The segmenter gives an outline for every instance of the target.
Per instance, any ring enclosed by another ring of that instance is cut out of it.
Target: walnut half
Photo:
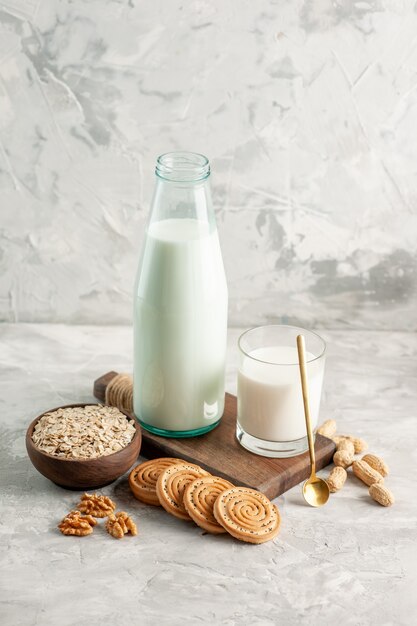
[[[93,528],[98,522],[90,515],[83,516],[80,511],[74,510],[67,514],[63,519],[58,526],[59,530],[65,535],[70,535],[83,536],[91,534],[93,532]]]
[[[131,535],[137,535],[137,528],[135,524],[129,515],[125,512],[122,511],[115,514],[110,514],[106,522],[106,529],[109,534],[115,538],[122,538],[126,534],[130,532]]]
[[[84,493],[78,505],[78,509],[82,512],[98,518],[103,518],[114,512],[115,504],[109,497],[97,494],[92,494]]]

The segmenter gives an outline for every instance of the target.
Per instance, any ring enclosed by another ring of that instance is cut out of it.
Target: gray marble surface
[[[417,186],[415,166],[417,159],[417,61],[415,0],[239,0],[167,0],[160,2],[128,0],[0,0],[0,319],[7,321],[84,323],[130,323],[132,285],[154,182],[155,157],[167,151],[183,149],[206,153],[212,163],[214,199],[229,285],[231,324],[236,326],[278,320],[298,322],[305,326],[416,330],[417,282]]]
[[[398,332],[322,331],[328,342],[328,358],[321,418],[336,417],[341,430],[357,434],[369,441],[371,450],[384,456],[392,469],[387,481],[398,501],[388,510],[370,501],[365,487],[352,477],[327,506],[316,511],[304,505],[298,486],[276,500],[282,515],[282,533],[272,542],[259,546],[246,545],[226,536],[203,536],[199,529],[131,498],[125,477],[103,490],[132,514],[139,524],[139,537],[113,541],[100,529],[83,539],[62,536],[55,527],[61,518],[77,501],[77,493],[60,489],[36,472],[25,454],[24,437],[27,424],[42,411],[61,404],[92,400],[92,380],[110,369],[131,370],[131,330],[126,327],[3,324],[0,328],[0,389],[1,430],[0,474],[2,501],[0,521],[1,543],[0,555],[1,569],[0,623],[5,626],[100,626],[104,623],[142,626],[195,624],[255,625],[283,624],[287,626],[310,625],[412,626],[417,621],[417,501],[414,488],[417,480],[416,335]],[[235,389],[236,341],[238,329],[229,333],[228,390]]]

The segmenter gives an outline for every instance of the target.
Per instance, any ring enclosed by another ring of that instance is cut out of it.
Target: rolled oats
[[[96,405],[88,405],[84,407],[77,407],[61,408],[43,415],[35,425],[32,435],[32,441],[39,449],[55,457],[71,459],[90,459],[109,455],[126,447],[132,440],[136,432],[133,420],[129,419],[115,407]]]

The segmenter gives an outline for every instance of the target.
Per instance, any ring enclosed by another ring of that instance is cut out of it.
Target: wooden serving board
[[[272,500],[309,477],[310,469],[309,452],[291,458],[281,459],[273,459],[256,455],[243,448],[236,439],[237,398],[230,394],[226,394],[225,411],[219,426],[204,435],[198,437],[179,439],[161,437],[153,434],[142,428],[142,445],[140,454],[146,458],[169,457],[177,457],[198,464],[211,473],[225,478],[234,484],[258,489]],[[316,469],[319,470],[331,463],[336,447],[333,441],[320,435],[316,435],[315,449],[316,457]],[[104,402],[106,386],[117,372],[110,372],[94,382],[94,395],[99,401]]]

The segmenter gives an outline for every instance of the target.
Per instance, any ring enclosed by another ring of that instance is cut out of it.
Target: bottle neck
[[[156,169],[156,182],[151,214],[150,222],[168,219],[174,220],[181,219],[195,220],[209,224],[210,230],[216,226],[212,204],[209,180],[210,168],[207,158],[197,154],[180,152],[182,153],[169,153],[158,158]]]
[[[156,164],[155,173],[158,178],[167,182],[176,183],[182,183],[195,184],[200,183],[209,177],[210,173],[210,165],[208,159],[203,155],[197,153],[185,152],[171,152],[159,156]]]

